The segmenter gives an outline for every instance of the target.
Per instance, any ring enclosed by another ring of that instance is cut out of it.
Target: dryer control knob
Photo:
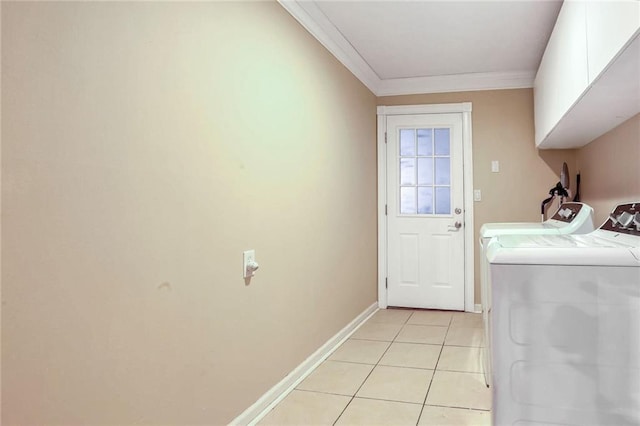
[[[612,224],[613,228],[614,227],[618,224],[618,218],[612,213],[610,214],[609,215],[609,219],[611,220]]]
[[[565,208],[560,212],[561,216],[565,218],[565,219],[569,219],[572,215],[573,213],[569,208]]]
[[[619,223],[622,228],[628,228],[631,224],[635,216],[630,213],[625,211],[619,215],[617,219]]]

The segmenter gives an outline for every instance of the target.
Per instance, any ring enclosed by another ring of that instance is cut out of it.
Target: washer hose
[[[561,182],[558,182],[555,187],[551,188],[549,192],[550,197],[542,201],[541,206],[541,213],[544,217],[545,206],[553,200],[557,196],[568,197],[569,195],[566,189],[562,186]]]

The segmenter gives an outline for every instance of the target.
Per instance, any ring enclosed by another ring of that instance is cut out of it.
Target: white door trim
[[[377,144],[378,160],[377,169],[378,179],[378,306],[383,309],[387,307],[387,292],[386,288],[387,270],[387,236],[386,203],[387,198],[386,145],[385,137],[386,131],[386,117],[392,115],[427,114],[442,113],[461,113],[463,124],[463,171],[464,199],[465,207],[464,211],[465,267],[464,279],[465,293],[465,311],[475,312],[474,265],[474,246],[473,197],[472,140],[472,133],[471,116],[472,106],[471,102],[461,103],[422,105],[388,106],[377,106],[378,138]]]

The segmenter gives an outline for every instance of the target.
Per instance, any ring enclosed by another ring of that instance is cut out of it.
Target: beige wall
[[[478,239],[478,232],[482,224],[491,222],[540,221],[540,202],[548,196],[548,190],[558,182],[562,163],[567,161],[571,175],[575,175],[575,152],[571,150],[537,150],[534,143],[533,98],[532,88],[531,89],[505,90],[383,97],[378,98],[378,105],[401,105],[472,102],[473,148],[473,166],[474,188],[482,191],[482,201],[474,203],[474,244]],[[475,254],[475,303],[480,303],[478,252]],[[491,160],[498,160],[500,164],[500,173],[491,173]]]
[[[275,2],[109,3],[3,3],[2,20],[2,252],[2,424],[40,425],[49,424],[222,424],[231,420],[376,300],[376,208],[375,97]],[[242,250],[256,248],[260,270],[248,287],[241,277]]]
[[[640,167],[638,163],[640,159],[640,113],[590,143],[577,151],[577,167],[581,174],[581,193],[583,201],[593,206],[595,213],[595,226],[599,226],[606,218],[615,205],[623,202],[640,201]]]

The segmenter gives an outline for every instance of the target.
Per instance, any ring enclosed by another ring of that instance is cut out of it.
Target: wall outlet
[[[491,163],[491,171],[495,173],[498,173],[500,169],[499,162],[498,160],[493,160]]]
[[[478,202],[481,201],[481,190],[477,189],[473,191],[473,197],[474,201]]]
[[[243,278],[249,278],[253,276],[257,268],[257,264],[255,261],[255,250],[251,249],[253,250],[248,250],[243,252]]]

